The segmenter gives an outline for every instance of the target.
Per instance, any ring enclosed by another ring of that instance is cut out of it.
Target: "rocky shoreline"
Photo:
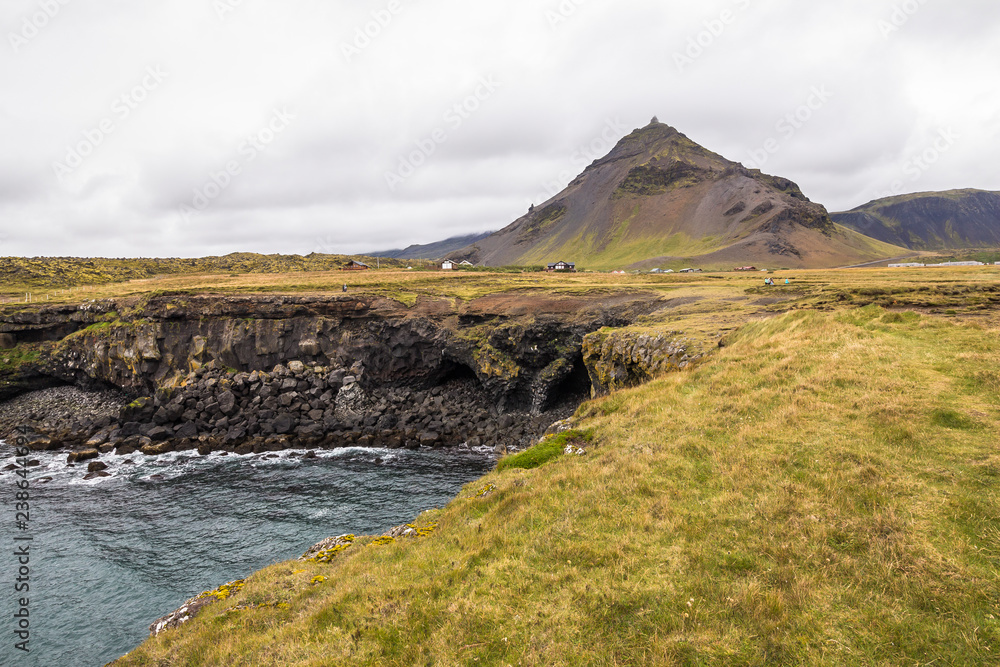
[[[111,390],[86,390],[73,386],[59,386],[27,393],[5,402],[0,402],[0,438],[9,437],[13,432],[14,427],[23,425],[48,432],[82,433],[93,424],[101,424],[116,419],[131,400],[124,394]]]
[[[364,366],[359,363],[345,370],[294,361],[265,372],[234,372],[207,365],[191,373],[178,388],[160,388],[154,395],[127,402],[124,395],[111,391],[89,392],[70,387],[48,389],[19,397],[0,406],[4,428],[0,435],[10,437],[16,428],[33,451],[67,450],[69,464],[95,459],[104,453],[158,455],[176,451],[197,450],[202,456],[221,451],[244,454],[296,449],[329,449],[354,446],[378,448],[446,448],[466,444],[475,448],[488,447],[498,452],[521,449],[536,440],[551,423],[570,414],[586,395],[568,395],[551,409],[536,415],[526,412],[499,412],[474,378],[457,378],[427,389],[363,387]]]
[[[158,455],[174,451],[253,453],[341,447],[446,448],[465,443],[498,451],[516,450],[532,444],[552,423],[570,415],[583,400],[695,362],[703,352],[678,332],[649,336],[614,330],[663,305],[658,294],[577,296],[494,295],[465,303],[444,299],[421,299],[412,307],[378,297],[191,296],[105,301],[11,312],[0,319],[0,330],[15,347],[0,377],[1,398],[15,397],[0,407],[0,438],[17,430],[35,451],[68,451],[71,464],[109,453]]]

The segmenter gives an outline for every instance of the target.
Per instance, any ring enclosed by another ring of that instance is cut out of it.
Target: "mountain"
[[[477,242],[489,236],[492,232],[454,237],[438,242],[420,245],[412,245],[404,249],[398,249],[369,253],[370,256],[377,257],[403,259],[444,259],[450,254]]]
[[[1000,192],[966,189],[941,192],[927,192],[879,199],[847,212],[833,214],[833,219],[841,225],[885,242],[917,250],[963,249],[981,247],[1000,247]]]
[[[834,224],[825,208],[808,200],[794,182],[746,168],[700,146],[675,129],[655,121],[623,138],[607,156],[594,162],[564,190],[503,229],[452,254],[454,259],[489,265],[535,265],[559,261],[575,262],[583,268],[606,269],[696,266],[706,268],[725,268],[750,264],[775,267],[832,267],[897,256],[905,252]]]

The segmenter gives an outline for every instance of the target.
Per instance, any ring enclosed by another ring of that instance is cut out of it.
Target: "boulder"
[[[274,421],[272,425],[275,433],[280,434],[286,434],[292,431],[297,426],[297,420],[287,413],[285,413],[278,416]]]
[[[25,444],[31,451],[47,451],[59,449],[61,444],[58,440],[54,439],[47,435],[39,433],[32,433],[27,435]]]
[[[234,412],[236,407],[236,396],[230,391],[226,391],[218,396],[218,408],[221,413],[228,416]]]
[[[288,365],[288,369],[292,374],[296,375],[300,375],[305,372],[305,365],[300,361],[291,361]]]
[[[314,338],[306,338],[299,342],[299,350],[301,354],[314,357],[321,355],[322,349],[318,340]]]
[[[70,453],[67,458],[67,463],[72,464],[92,459],[99,458],[100,452],[96,449],[90,449],[86,450],[80,451]]]
[[[150,430],[147,435],[152,441],[157,442],[166,440],[170,438],[173,433],[164,426],[156,426]]]
[[[126,439],[116,448],[117,453],[121,455],[128,454],[141,449],[152,444],[152,440],[150,438],[143,436],[133,436]]]
[[[173,451],[174,448],[172,443],[167,442],[163,443],[153,444],[148,444],[141,447],[141,452],[148,456],[156,456]]]
[[[102,430],[93,435],[86,441],[85,446],[89,448],[97,448],[106,443],[110,435],[110,431],[107,429],[102,429]]]
[[[91,473],[100,472],[108,469],[108,465],[100,461],[92,461],[88,466],[88,472]]]

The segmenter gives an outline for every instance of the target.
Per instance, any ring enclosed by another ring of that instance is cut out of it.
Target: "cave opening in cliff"
[[[455,362],[449,362],[443,369],[443,373],[440,377],[437,383],[439,386],[458,381],[475,381],[478,386],[479,379],[473,369],[463,363]]]
[[[61,340],[70,334],[74,333],[82,328],[79,324],[75,323],[65,324],[60,326],[34,329],[24,329],[14,333],[17,343],[23,343],[32,344],[44,342],[53,342]]]
[[[550,390],[542,407],[543,412],[570,404],[578,405],[591,397],[591,384],[590,377],[581,354],[574,359],[572,370]]]

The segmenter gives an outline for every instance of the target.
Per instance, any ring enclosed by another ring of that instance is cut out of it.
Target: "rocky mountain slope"
[[[927,192],[879,199],[849,211],[831,215],[836,223],[881,241],[915,250],[937,250],[985,247],[1000,247],[1000,192],[967,189],[941,192]]]
[[[673,128],[655,121],[623,138],[607,156],[594,162],[562,192],[498,232],[456,253],[452,257],[493,266],[516,264],[531,265],[565,260],[592,269],[645,268],[655,266],[721,268],[750,264],[775,267],[831,267],[896,256],[900,250],[835,225],[824,207],[808,200],[794,182],[746,168],[700,146]]]

